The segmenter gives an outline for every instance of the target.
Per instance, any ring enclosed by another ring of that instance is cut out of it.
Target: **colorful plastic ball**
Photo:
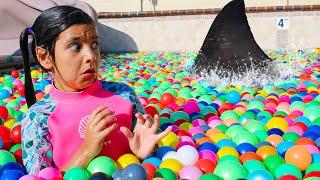
[[[117,168],[115,162],[110,158],[106,156],[100,156],[95,158],[88,164],[87,169],[91,174],[93,174],[97,172],[102,172],[110,176],[114,173]]]
[[[6,120],[8,117],[8,111],[6,107],[5,106],[1,106],[0,104],[0,117],[1,119]]]
[[[176,173],[170,169],[166,168],[162,168],[160,169],[154,174],[154,178],[162,178],[166,180],[176,180],[177,178]]]
[[[171,170],[176,173],[178,173],[183,166],[183,164],[177,160],[175,159],[167,159],[165,160],[161,163],[159,167],[160,169],[163,168],[167,168]]]
[[[281,177],[281,176],[288,175],[292,175],[298,178],[298,179],[302,179],[302,174],[300,170],[295,166],[291,164],[281,164],[276,170],[274,176],[275,174],[275,178],[277,178],[277,179]]]
[[[317,171],[320,172],[320,162],[316,163],[312,163],[306,170],[305,173],[307,174],[308,173]]]
[[[292,175],[286,175],[279,177],[278,180],[300,180],[298,178]]]
[[[199,159],[194,165],[200,169],[200,170],[204,173],[202,174],[213,173],[214,169],[215,169],[216,165],[212,160],[208,159]]]
[[[141,165],[137,164],[132,164],[128,165],[123,171],[122,174],[122,178],[125,180],[130,180],[143,179],[147,179],[147,173],[145,169]]]
[[[9,170],[16,170],[20,171],[24,174],[27,174],[27,172],[25,168],[25,166],[24,168],[21,164],[14,162],[10,162],[8,163],[7,163],[3,166],[0,168],[0,178],[1,176],[4,172],[5,172]]]
[[[280,143],[279,143],[276,148],[279,155],[280,154],[283,158],[285,154],[288,149],[294,145],[295,144],[291,141],[284,141]]]
[[[312,161],[312,157],[310,152],[303,146],[299,145],[296,145],[291,147],[286,151],[285,158],[286,163],[290,163],[296,166],[302,171],[306,170],[308,168]]]
[[[253,152],[246,152],[242,154],[241,154],[239,158],[239,160],[243,163],[244,163],[249,160],[256,160],[261,161],[263,160],[262,157],[261,157],[257,154]]]
[[[202,151],[203,150],[209,150],[215,153],[219,152],[218,151],[218,148],[214,143],[206,142],[204,143],[203,143],[197,148],[198,152]]]
[[[201,176],[199,180],[222,180],[224,179],[214,174],[205,174]]]
[[[277,155],[270,155],[272,156],[268,156],[263,162],[264,164],[270,172],[274,175],[275,171],[281,164],[285,163],[284,159],[281,156]]]
[[[89,179],[90,180],[110,180],[114,179],[110,176],[102,172],[97,172],[93,174],[92,174]]]
[[[249,180],[272,180],[273,178],[272,174],[266,170],[265,169],[261,169],[259,170],[255,170],[257,171],[250,172],[247,178]]]
[[[10,132],[9,128],[6,127],[2,125],[0,125],[0,137],[2,141],[3,145],[3,149],[9,149],[12,143],[11,139],[10,138]]]
[[[57,169],[52,167],[49,167],[42,169],[37,175],[38,178],[49,179],[55,178],[58,177],[62,177],[62,176],[61,172]]]
[[[21,143],[21,125],[18,125],[11,129],[10,133],[10,137],[13,142],[13,143],[17,144]]]
[[[9,152],[5,150],[0,150],[0,167],[1,167],[10,162],[16,162],[16,160],[14,156]]]
[[[0,100],[2,100],[6,99],[10,97],[10,92],[6,89],[0,89]]]
[[[122,175],[123,169],[119,169],[115,171],[112,176],[113,180],[122,180]]]
[[[25,175],[19,178],[21,179],[18,180],[38,180],[37,176],[31,175]]]
[[[169,146],[175,149],[179,141],[179,140],[176,134],[172,132],[168,132],[170,133],[168,134],[164,137],[158,141],[158,145],[159,147],[164,146]]]
[[[18,179],[26,174],[24,174],[24,173],[19,170],[13,169],[5,171],[4,170],[3,174],[2,174],[0,179],[3,180],[9,180]]]
[[[237,179],[244,179],[246,178],[248,173],[246,169],[239,163],[235,163],[234,161],[224,161],[220,163],[219,163],[216,167],[214,171],[214,175],[215,174],[221,177],[226,180]]]
[[[164,93],[161,95],[160,102],[163,106],[166,106],[171,103],[174,102],[175,98],[172,94],[168,93]]]
[[[236,90],[232,90],[228,92],[226,96],[227,101],[233,104],[235,104],[239,102],[241,98],[239,92],[236,91]]]
[[[209,159],[214,162],[217,162],[218,160],[218,156],[213,152],[209,150],[203,150],[199,152],[199,159]]]
[[[143,162],[144,163],[148,163],[152,164],[157,167],[159,167],[162,161],[158,158],[156,157],[148,157],[150,158],[146,158]]]
[[[276,150],[273,146],[262,146],[258,148],[256,152],[258,155],[264,159],[265,159],[269,156],[272,155],[276,155],[278,154]]]
[[[189,145],[185,145],[185,146],[180,147],[177,152],[179,156],[179,160],[182,164],[187,165],[191,165],[193,164],[198,160],[199,156],[197,151],[194,147]]]
[[[217,154],[219,158],[219,159],[225,156],[230,155],[234,156],[235,157],[239,157],[239,154],[235,148],[226,146],[224,147],[223,147],[220,149],[219,150],[217,153]]]
[[[75,168],[68,169],[64,175],[63,178],[66,180],[85,180],[89,179],[90,175],[89,172],[84,169],[77,167],[73,167]]]
[[[239,144],[236,148],[239,153],[242,154],[246,152],[256,152],[257,148],[251,144],[249,143],[243,143]]]
[[[154,175],[157,170],[157,167],[150,163],[142,163],[141,165],[144,167],[147,173],[147,178],[148,180],[152,180],[152,179]]]
[[[162,159],[164,155],[170,151],[175,151],[172,147],[168,146],[161,146],[163,147],[159,147],[156,152],[155,154],[155,158],[156,157],[160,159]]]
[[[117,161],[117,162],[119,166],[119,168],[121,168],[122,169],[131,164],[140,164],[140,161],[139,160],[135,155],[131,154],[125,154],[121,156],[120,156]]]
[[[320,171],[312,171],[314,172],[307,173],[305,174],[304,179],[315,178],[313,179],[318,180],[320,177]]]
[[[197,167],[192,165],[187,165],[189,166],[184,166],[179,172],[179,177],[182,179],[199,179],[201,175],[203,175],[202,171]]]
[[[283,131],[283,132],[287,132],[285,131],[287,130],[289,125],[287,121],[284,118],[280,117],[274,117],[272,118],[267,122],[266,126],[268,130],[275,128],[277,128]]]
[[[250,173],[255,171],[257,170],[266,169],[263,163],[260,161],[253,159],[251,160],[249,160],[244,163],[243,164],[243,165],[247,170],[249,173],[250,175]]]

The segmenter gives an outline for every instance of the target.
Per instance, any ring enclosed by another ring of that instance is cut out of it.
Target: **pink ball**
[[[188,114],[190,114],[194,112],[198,112],[199,114],[200,110],[200,109],[197,103],[195,102],[190,101],[186,103],[184,107],[184,111]]]
[[[36,176],[30,175],[26,175],[22,176],[19,180],[38,180],[42,178],[37,178]]]
[[[213,120],[209,122],[208,125],[209,127],[214,128],[218,125],[223,123],[222,122],[221,120]]]
[[[194,127],[198,127],[202,125],[207,125],[205,121],[201,119],[197,119],[192,121],[192,124]]]
[[[198,168],[192,165],[191,165],[183,167],[179,172],[179,175],[180,179],[198,179],[203,175],[202,171]]]
[[[301,137],[303,133],[302,127],[301,129],[299,126],[294,126],[296,125],[288,127],[287,132],[294,132],[296,133]]]
[[[204,131],[199,127],[193,127],[188,131],[192,136],[199,133],[201,134],[204,134]]]
[[[209,150],[203,150],[199,152],[199,159],[208,159],[216,163],[217,163],[218,159],[217,155],[213,152]]]
[[[313,145],[304,145],[305,149],[307,149],[311,154],[320,153],[319,149],[315,146]]]
[[[39,178],[49,179],[57,177],[62,177],[62,176],[61,172],[57,169],[52,167],[48,167],[46,168],[41,170],[37,175],[38,179]]]

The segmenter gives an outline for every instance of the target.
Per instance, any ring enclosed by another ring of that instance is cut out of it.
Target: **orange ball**
[[[313,142],[310,138],[304,137],[302,137],[298,139],[295,143],[297,145],[311,145],[316,146],[314,142],[314,140]]]
[[[216,165],[214,162],[209,159],[208,159],[204,158],[206,159],[201,159],[196,162],[195,165],[197,167],[201,170],[204,174],[213,173],[214,169],[215,169]]]
[[[271,146],[261,146],[261,147],[257,149],[256,153],[261,157],[263,158],[261,159],[264,159],[271,155],[276,155],[278,154],[275,148]]]
[[[286,151],[285,158],[286,163],[290,163],[296,166],[302,171],[306,170],[308,168],[312,161],[312,157],[310,152],[301,145],[295,145],[291,147]]]
[[[164,95],[163,93],[160,99],[160,103],[164,106],[165,106],[173,102],[174,102],[175,98],[172,94],[168,93],[164,93]]]
[[[242,163],[243,165],[246,161],[251,160],[257,160],[261,162],[264,160],[257,154],[253,152],[246,152],[242,154],[239,158],[239,159]]]
[[[274,134],[271,135],[266,138],[266,141],[270,143],[275,147],[281,142],[283,141],[283,139],[280,135]]]

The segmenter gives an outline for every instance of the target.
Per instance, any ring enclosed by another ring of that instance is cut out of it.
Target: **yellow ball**
[[[231,138],[229,136],[222,133],[219,133],[215,135],[216,136],[211,137],[211,140],[216,143],[223,139],[227,139],[231,140]]]
[[[179,125],[179,127],[180,129],[188,131],[189,130],[194,126],[192,124],[188,122],[185,122]]]
[[[179,141],[179,140],[176,134],[172,132],[168,132],[170,133],[158,141],[158,143],[157,143],[159,147],[164,146],[169,146],[175,149]]]
[[[9,129],[11,129],[13,125],[16,121],[16,119],[12,118],[7,119],[4,123],[4,126],[8,128]]]
[[[267,129],[269,130],[275,128],[277,128],[283,131],[283,132],[287,132],[286,131],[289,125],[287,121],[284,118],[280,117],[274,117],[270,119],[266,124]]]
[[[222,147],[217,153],[218,157],[219,157],[219,159],[225,156],[230,155],[234,156],[238,158],[239,156],[239,154],[237,150],[232,147],[226,146]]]
[[[140,161],[139,160],[135,155],[131,154],[125,154],[121,156],[120,156],[117,161],[117,163],[119,167],[120,168],[122,169],[126,167],[131,164],[140,164]]]
[[[165,160],[161,163],[159,167],[161,168],[159,169],[163,168],[167,168],[171,170],[177,174],[183,166],[182,163],[181,164],[178,160],[174,159],[167,159]]]
[[[31,73],[31,77],[34,78],[38,78],[39,76],[39,71],[37,70],[32,70]]]

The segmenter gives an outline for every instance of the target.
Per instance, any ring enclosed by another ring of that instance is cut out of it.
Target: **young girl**
[[[43,168],[52,166],[64,171],[72,167],[85,167],[96,155],[106,155],[116,160],[125,153],[133,153],[140,158],[145,158],[151,153],[157,141],[169,133],[172,129],[168,128],[160,134],[156,134],[159,124],[159,117],[155,116],[152,125],[152,117],[143,114],[144,110],[133,89],[123,83],[107,82],[96,80],[100,61],[99,42],[96,26],[90,16],[81,10],[70,6],[57,6],[44,11],[35,21],[32,27],[26,29],[21,33],[20,46],[24,60],[26,98],[29,108],[22,122],[22,136],[23,162],[30,174],[36,174]],[[51,71],[53,78],[51,91],[41,100],[36,102],[29,66],[28,35],[32,36],[32,53],[44,70]],[[133,133],[129,130],[134,128]]]

